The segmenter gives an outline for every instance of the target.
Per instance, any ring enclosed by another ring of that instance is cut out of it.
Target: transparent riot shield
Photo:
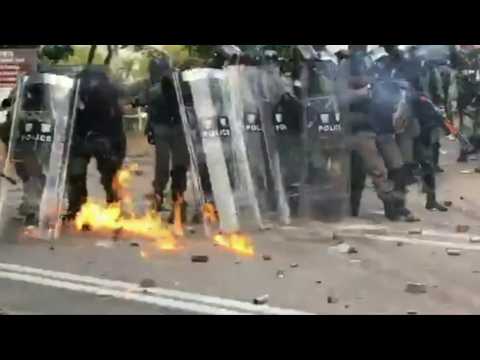
[[[290,224],[290,209],[281,169],[279,150],[273,121],[275,110],[275,106],[283,93],[277,82],[273,83],[274,78],[269,76],[260,67],[246,66],[232,66],[226,69],[228,88],[231,93],[232,104],[231,111],[232,135],[234,139],[242,141],[245,146],[246,159],[243,163],[242,173],[251,177],[251,184],[257,200],[259,213],[262,223],[266,225],[273,222],[278,222],[284,224]]]
[[[243,139],[235,139],[231,126],[230,108],[231,104],[230,94],[225,81],[225,74],[223,70],[209,69],[195,69],[181,73],[183,82],[177,77],[177,93],[179,93],[182,120],[192,161],[192,171],[194,186],[199,198],[198,203],[204,203],[213,202],[218,212],[220,224],[220,230],[226,232],[236,232],[241,229],[261,227],[258,208],[258,203],[252,190],[251,177],[243,171],[246,159],[245,146]],[[186,91],[191,95],[191,102],[186,101]]]
[[[67,169],[74,122],[78,88],[76,80],[67,77],[48,74],[35,74],[19,78],[16,99],[12,116],[8,150],[0,186],[0,232],[5,236],[7,231],[21,231],[26,228],[34,230],[34,235],[46,240],[53,240],[59,236],[63,208]]]
[[[300,190],[300,217],[304,219],[328,222],[340,221],[348,214],[349,204],[350,175],[349,166],[349,152],[346,145],[346,136],[345,131],[333,91],[333,79],[322,71],[323,67],[311,62],[306,62],[301,72],[302,92],[302,131],[303,153],[302,176]]]

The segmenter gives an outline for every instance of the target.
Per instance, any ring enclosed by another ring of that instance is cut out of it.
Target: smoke
[[[451,45],[416,45],[415,50],[415,54],[420,57],[424,59],[433,61],[437,60],[448,60],[450,56],[451,50]]]

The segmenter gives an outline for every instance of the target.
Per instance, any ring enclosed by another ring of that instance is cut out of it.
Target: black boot
[[[172,207],[168,220],[169,224],[173,224],[175,220],[175,210],[177,201],[181,198],[182,200],[181,205],[180,203],[181,219],[182,223],[185,224],[186,222],[187,204],[185,200],[183,199],[183,195],[175,195],[175,193],[172,197]]]
[[[459,157],[457,160],[458,163],[464,163],[468,162],[468,155],[466,151],[462,150],[461,151]]]
[[[447,208],[436,201],[436,197],[434,193],[428,193],[427,196],[426,209],[432,211],[448,212],[448,208]]]
[[[361,203],[362,193],[354,192],[352,192],[350,200],[351,202],[351,216],[354,217],[358,217],[359,215]]]
[[[385,200],[383,201],[384,205],[384,209],[386,218],[391,221],[394,222],[398,221],[400,216],[398,212],[398,207],[395,203],[396,201],[392,199],[388,199],[390,200]]]

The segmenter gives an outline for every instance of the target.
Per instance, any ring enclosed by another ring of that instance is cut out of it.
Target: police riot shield
[[[286,189],[284,185],[279,155],[279,146],[277,142],[273,120],[275,106],[283,94],[282,89],[275,81],[273,75],[259,67],[249,66],[231,66],[226,69],[228,88],[231,93],[231,116],[232,134],[234,141],[241,141],[245,144],[246,161],[242,162],[243,166],[241,171],[249,177],[259,206],[259,210],[262,223],[266,225],[273,222],[284,224],[290,224],[290,210],[287,198]]]
[[[328,73],[324,72],[323,59],[305,61],[299,71],[301,87],[300,95],[302,103],[302,137],[303,147],[302,176],[300,190],[300,215],[302,219],[330,222],[340,221],[347,215],[349,208],[349,187],[350,182],[349,161],[349,152],[346,145],[346,135],[334,93],[333,77]]]
[[[258,202],[253,191],[252,180],[248,171],[246,152],[243,138],[235,138],[231,120],[231,98],[223,70],[205,68],[191,70],[181,73],[181,79],[177,76],[177,84],[176,88],[179,95],[182,118],[192,163],[191,170],[194,179],[193,183],[197,193],[198,203],[214,203],[219,217],[221,231],[228,232],[236,232],[242,229],[249,229],[262,227],[258,206]]]
[[[8,230],[28,228],[37,230],[33,233],[44,240],[53,240],[59,236],[63,207],[69,152],[74,123],[78,88],[77,81],[68,77],[49,74],[34,74],[19,78],[16,99],[11,116],[11,125],[7,155],[0,184],[0,230],[3,235]]]

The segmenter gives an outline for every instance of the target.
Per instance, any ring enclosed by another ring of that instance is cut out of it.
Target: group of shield
[[[287,225],[296,220],[340,220],[348,211],[348,154],[343,145],[343,130],[333,93],[300,99],[292,95],[292,88],[286,85],[281,73],[270,67],[234,65],[222,69],[202,68],[175,73],[174,78],[181,116],[191,160],[190,174],[196,209],[200,209],[207,204],[213,204],[217,210],[220,230],[229,233],[245,230],[263,229],[275,224]],[[8,149],[3,175],[0,179],[0,223],[2,234],[9,226],[9,221],[17,215],[12,208],[17,194],[8,179],[15,178],[18,163],[32,156],[41,167],[37,175],[41,184],[38,199],[28,199],[39,203],[38,232],[41,238],[54,239],[60,236],[62,224],[61,216],[66,205],[65,192],[69,157],[78,98],[79,80],[67,76],[50,74],[32,74],[19,78]],[[26,89],[37,83],[48,88],[37,105],[31,109]]]

